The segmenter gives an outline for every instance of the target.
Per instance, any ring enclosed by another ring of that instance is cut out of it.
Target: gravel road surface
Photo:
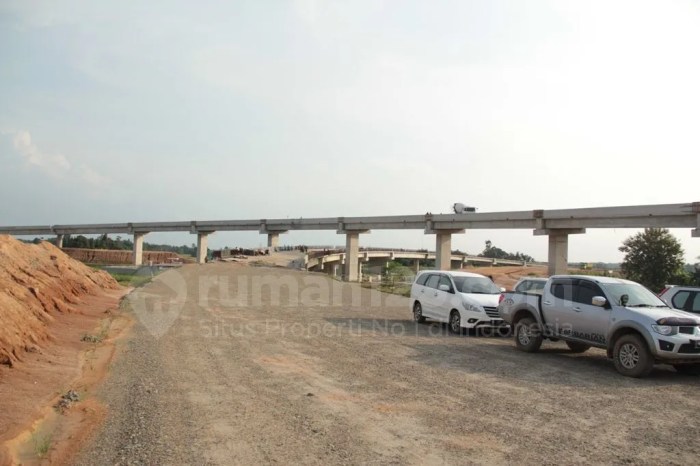
[[[700,429],[694,415],[700,411],[700,378],[676,374],[671,367],[658,366],[648,379],[638,380],[620,377],[600,349],[572,355],[562,343],[546,343],[541,354],[517,353],[510,338],[448,335],[445,327],[436,323],[413,324],[406,299],[335,282],[325,276],[283,269],[213,263],[183,267],[160,275],[151,284],[132,293],[127,305],[136,322],[99,394],[109,409],[109,418],[76,460],[78,464],[446,464],[484,464],[503,463],[546,464],[605,463],[688,464],[697,462],[697,441]]]

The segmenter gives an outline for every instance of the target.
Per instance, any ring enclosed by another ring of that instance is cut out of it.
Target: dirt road
[[[101,392],[110,412],[107,422],[79,457],[78,464],[337,464],[648,463],[687,464],[697,462],[696,443],[700,430],[694,416],[700,409],[700,378],[678,375],[671,368],[659,366],[648,379],[636,380],[620,377],[602,351],[592,350],[579,356],[567,353],[562,343],[545,344],[542,354],[516,353],[509,338],[448,335],[440,324],[413,324],[407,298],[385,295],[302,272],[216,263],[169,271],[132,295],[131,304],[137,322]]]

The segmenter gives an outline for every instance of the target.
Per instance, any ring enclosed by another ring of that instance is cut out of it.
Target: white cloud
[[[16,150],[26,161],[29,165],[38,169],[48,176],[55,178],[64,178],[71,176],[80,180],[89,185],[96,187],[105,186],[112,181],[107,177],[102,175],[94,169],[83,163],[76,168],[71,163],[64,155],[47,152],[39,148],[32,140],[31,134],[25,130],[18,130],[20,131],[9,132],[5,134],[13,134],[13,145]]]
[[[28,163],[39,168],[47,174],[53,176],[61,176],[70,170],[71,166],[66,157],[61,154],[51,154],[41,151],[32,141],[31,134],[27,131],[19,131],[14,135],[13,144],[15,148],[25,159]]]
[[[82,164],[79,171],[80,173],[80,178],[85,182],[91,185],[96,187],[100,187],[105,186],[111,183],[111,180],[107,177],[102,175],[93,169],[86,165]]]

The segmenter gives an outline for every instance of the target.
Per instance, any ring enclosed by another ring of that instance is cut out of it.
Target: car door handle
[[[547,301],[544,301],[543,304],[546,305],[551,305],[551,302]]]
[[[574,307],[573,310],[577,312],[581,312],[581,308],[579,307]]]
[[[438,295],[437,291],[436,293],[435,291],[434,296],[437,297]]]
[[[420,293],[424,293],[424,290],[420,290]]]

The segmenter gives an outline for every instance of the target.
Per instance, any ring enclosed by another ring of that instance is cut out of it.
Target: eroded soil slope
[[[0,235],[0,323],[0,364],[12,366],[22,359],[27,352],[37,351],[41,344],[51,338],[47,325],[61,314],[76,312],[75,305],[79,304],[84,296],[93,295],[105,290],[114,290],[120,287],[116,281],[107,273],[93,269],[69,257],[56,247],[46,242],[36,245],[23,243],[9,236]]]

